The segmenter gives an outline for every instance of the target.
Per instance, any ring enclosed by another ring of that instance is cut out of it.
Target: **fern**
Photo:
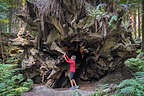
[[[128,94],[132,95],[135,94],[135,88],[131,86],[127,86],[129,87],[126,87],[120,90],[120,93],[123,94]]]
[[[126,95],[119,93],[114,93],[116,94],[112,94],[109,96],[126,96]]]
[[[22,92],[30,90],[32,87],[33,81],[29,79],[28,80],[24,82],[24,79],[23,74],[15,74],[18,73],[17,66],[17,64],[0,64],[0,96],[20,96],[20,95]],[[10,63],[11,62],[16,63],[17,60],[14,60],[18,58],[9,58],[9,61],[6,61]]]
[[[135,79],[127,79],[129,80],[125,80],[120,83],[119,86],[137,86],[138,83],[137,82]]]
[[[142,52],[140,52],[137,56],[136,58],[140,58],[141,59],[144,55],[144,53]],[[138,50],[142,51],[141,49]]]
[[[135,78],[124,80],[114,87],[115,89],[112,91],[108,93],[104,92],[106,91],[101,91],[97,89],[94,94],[90,95],[93,96],[144,96],[144,72],[137,72],[134,74]]]
[[[73,96],[81,96],[79,92],[76,90],[73,92]]]
[[[95,92],[89,96],[101,96],[101,91],[97,89],[96,91],[95,89]]]
[[[144,72],[136,72],[134,75],[136,78],[143,79],[144,81]]]
[[[119,96],[123,95],[126,96],[144,96],[144,80],[142,79],[144,75],[144,72],[137,72],[134,74],[135,78],[134,79],[130,79],[122,81],[118,86],[120,87],[121,85],[122,89],[116,89],[118,90],[114,93],[117,94],[122,94],[120,95]]]
[[[131,58],[125,61],[126,66],[127,65],[132,69],[136,71],[144,71],[144,60],[143,60],[139,58]]]
[[[119,16],[114,15],[114,17],[113,15],[108,23],[109,26],[111,26],[113,21],[117,21],[118,17]]]

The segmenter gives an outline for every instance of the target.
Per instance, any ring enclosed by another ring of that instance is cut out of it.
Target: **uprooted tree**
[[[126,10],[123,8],[116,5],[114,0],[36,0],[26,1],[25,10],[19,14],[16,15],[23,20],[27,25],[24,31],[18,34],[18,39],[15,39],[13,44],[20,46],[24,48],[24,55],[21,64],[24,69],[24,73],[27,78],[31,78],[38,83],[43,83],[50,87],[64,87],[68,84],[69,80],[67,76],[69,72],[69,64],[66,63],[62,55],[66,52],[69,57],[72,55],[76,55],[76,72],[75,77],[79,80],[98,80],[102,77],[120,67],[124,66],[123,62],[128,58],[135,56],[135,47],[131,36],[131,32],[125,29],[125,28],[122,24],[124,14]]]

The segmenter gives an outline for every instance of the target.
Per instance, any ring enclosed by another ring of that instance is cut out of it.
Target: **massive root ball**
[[[41,83],[45,84],[50,87],[64,87],[68,85],[69,81],[68,77],[69,69],[69,64],[66,63],[63,57],[63,54],[66,53],[70,58],[72,55],[76,55],[76,75],[75,73],[76,80],[86,80],[84,81],[93,80],[98,80],[110,72],[114,71],[116,69],[124,66],[124,62],[127,58],[135,56],[135,47],[132,43],[133,41],[131,37],[131,33],[127,32],[122,26],[121,21],[123,20],[119,17],[122,17],[124,13],[124,10],[117,10],[113,4],[108,1],[102,0],[102,3],[105,3],[104,10],[105,11],[104,15],[97,17],[89,15],[90,14],[88,9],[95,9],[94,6],[98,5],[101,1],[97,0],[94,2],[87,0],[36,0],[35,2],[31,2],[27,1],[26,6],[26,10],[24,10],[23,14],[19,15],[18,16],[27,23],[32,31],[39,34],[35,37],[35,42],[31,42],[30,44],[22,45],[25,49],[24,53],[24,57],[22,61],[22,67],[26,69],[25,74],[28,78],[32,78],[36,83]],[[110,23],[114,23],[115,27],[108,26],[113,15],[117,16],[117,21]],[[116,11],[112,11],[112,9]]]

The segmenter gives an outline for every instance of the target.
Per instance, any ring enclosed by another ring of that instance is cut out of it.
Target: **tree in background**
[[[20,22],[20,21],[16,16],[16,14],[20,9],[25,2],[25,0],[0,0],[0,22],[2,26],[3,24],[3,28],[1,28],[3,32],[17,33],[18,31],[17,29],[21,26],[18,26]]]
[[[9,49],[3,47],[5,46],[9,38],[5,38],[4,35],[4,34],[9,33],[14,33],[15,35],[16,37],[16,35],[19,31],[22,26],[24,25],[20,19],[18,19],[18,17],[16,15],[21,8],[22,7],[24,6],[25,2],[25,0],[0,0],[0,58],[4,58],[2,60],[5,58],[7,58],[3,55],[7,52],[4,51]],[[11,34],[6,34],[9,35]]]
[[[142,0],[142,52],[144,52],[144,0]]]
[[[141,7],[140,9],[141,5],[140,7],[141,3],[141,2],[142,1],[138,0],[138,38],[136,39],[140,40],[141,34],[141,29],[140,31],[141,27],[141,23],[139,22],[141,22],[140,17],[141,11],[140,13]]]

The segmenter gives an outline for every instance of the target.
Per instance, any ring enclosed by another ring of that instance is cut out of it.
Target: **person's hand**
[[[63,57],[65,58],[66,53],[65,55],[64,53]]]
[[[86,49],[84,49],[84,52],[88,53],[89,51]]]

